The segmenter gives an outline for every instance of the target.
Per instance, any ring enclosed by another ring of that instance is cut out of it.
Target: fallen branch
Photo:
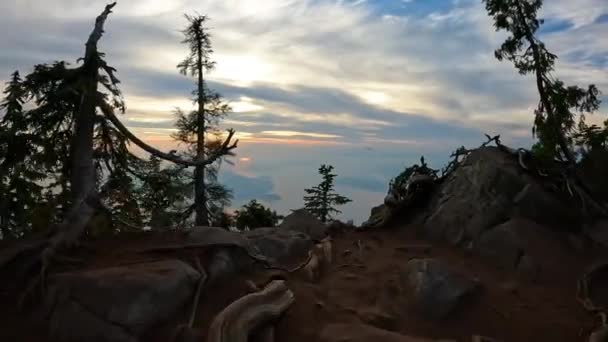
[[[261,291],[247,295],[235,301],[218,314],[210,325],[207,342],[247,342],[252,332],[261,327],[267,325],[282,315],[294,301],[294,295],[287,287],[284,281],[280,280],[273,281]]]

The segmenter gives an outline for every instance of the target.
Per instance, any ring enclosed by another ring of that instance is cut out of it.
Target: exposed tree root
[[[274,280],[261,291],[247,295],[232,303],[216,316],[210,327],[208,335],[207,342],[247,342],[249,337],[255,330],[267,325],[282,315],[294,301],[294,295],[287,287],[284,281],[280,280]]]
[[[188,323],[188,327],[192,329],[196,315],[202,289],[207,279],[207,274],[201,264],[199,256],[196,259],[196,267],[201,276],[195,294],[192,307],[191,312]]]

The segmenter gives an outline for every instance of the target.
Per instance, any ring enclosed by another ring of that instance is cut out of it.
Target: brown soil
[[[378,231],[349,233],[334,239],[332,264],[318,283],[309,283],[297,274],[287,275],[269,271],[244,274],[221,286],[206,288],[201,298],[195,326],[204,334],[215,314],[232,301],[251,291],[245,281],[250,280],[261,286],[275,276],[286,278],[290,289],[294,292],[296,301],[276,325],[276,341],[305,342],[319,341],[320,330],[329,323],[351,323],[364,322],[388,330],[419,337],[451,339],[468,342],[473,334],[483,335],[505,341],[585,341],[582,332],[588,333],[596,320],[575,300],[576,281],[586,267],[596,260],[598,256],[573,254],[566,262],[560,260],[560,272],[553,277],[549,275],[535,283],[519,279],[511,273],[499,270],[476,257],[456,248],[417,239],[410,228],[400,232],[396,229]],[[439,258],[461,272],[478,279],[483,287],[482,292],[442,322],[434,322],[421,318],[409,304],[408,290],[403,287],[400,277],[408,260],[418,257]],[[190,263],[197,251],[172,255],[144,255],[132,252],[146,246],[166,242],[176,238],[175,233],[155,233],[95,241],[89,244],[90,251],[80,252],[80,256],[87,260],[85,268],[104,267],[156,259],[178,257]],[[18,313],[14,308],[15,294],[0,292],[0,341],[46,341],[43,317],[38,314]],[[144,341],[167,341],[175,326],[185,321],[190,308],[184,308],[184,314],[152,332]],[[553,251],[547,250],[543,254],[552,255]]]

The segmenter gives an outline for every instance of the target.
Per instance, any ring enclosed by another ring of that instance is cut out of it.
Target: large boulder
[[[321,240],[327,236],[327,226],[305,209],[299,209],[294,211],[283,220],[279,227],[280,229],[289,230],[305,233],[310,236],[314,240]]]
[[[485,231],[514,217],[523,217],[540,224],[556,227],[573,228],[579,221],[579,213],[559,197],[558,193],[545,186],[540,176],[532,175],[521,168],[515,156],[493,147],[485,147],[473,151],[440,186],[431,197],[427,208],[420,217],[424,227],[424,231],[429,237],[445,240],[455,245],[465,245],[476,239]]]
[[[243,234],[257,250],[265,256],[281,264],[288,263],[295,259],[301,259],[305,258],[313,247],[313,242],[309,235],[293,230],[287,230],[279,228],[259,228],[254,230],[245,232]]]
[[[168,260],[157,262],[144,263],[125,266],[57,274],[50,278],[49,296],[45,304],[50,316],[50,334],[55,341],[89,341],[122,342],[138,341],[138,337],[157,325],[166,321],[182,309],[191,300],[198,281],[201,275],[189,265],[179,260]]]
[[[445,318],[455,311],[463,304],[467,297],[475,294],[480,288],[480,284],[476,281],[469,278],[451,269],[444,263],[436,259],[412,259],[407,264],[406,269],[402,277],[405,288],[409,289],[410,297],[410,301],[414,309],[426,318],[434,320],[440,320]]]
[[[560,236],[559,232],[553,231],[530,220],[519,218],[515,218],[485,231],[472,243],[473,250],[489,262],[504,270],[515,271],[519,275],[528,280],[535,280],[542,276],[547,276],[556,280],[563,276],[562,266],[571,256],[572,251],[568,249],[566,236]]]

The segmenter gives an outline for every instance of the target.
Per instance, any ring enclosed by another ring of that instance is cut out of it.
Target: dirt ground
[[[411,228],[394,227],[383,231],[352,232],[333,239],[333,262],[317,283],[312,283],[295,274],[287,275],[273,270],[240,275],[226,284],[206,289],[200,299],[195,326],[203,335],[215,314],[232,301],[251,291],[245,281],[250,280],[261,286],[273,278],[279,277],[287,280],[288,287],[295,293],[295,302],[276,324],[276,341],[305,342],[320,341],[319,335],[326,324],[363,322],[388,330],[411,336],[468,342],[473,334],[491,337],[501,341],[585,341],[585,337],[596,321],[576,300],[576,281],[586,267],[598,259],[597,255],[575,253],[565,261],[560,260],[559,275],[545,277],[544,281],[532,282],[519,279],[511,273],[499,270],[475,256],[462,250],[416,238]],[[457,270],[479,280],[482,285],[482,291],[442,322],[428,321],[419,316],[412,308],[408,292],[400,279],[408,259],[429,257],[443,260]],[[156,233],[143,236],[137,235],[91,242],[80,256],[87,261],[85,268],[93,268],[140,262],[154,259],[178,257],[190,263],[193,256],[188,254],[155,256],[143,255],[133,252],[147,245],[170,241],[175,238],[174,233]],[[15,293],[0,293],[0,341],[46,341],[44,319],[40,312],[20,313],[14,307]],[[150,332],[143,341],[167,341],[174,327],[185,321],[189,308],[184,308],[184,314]],[[34,303],[32,307],[40,307],[40,303]]]

